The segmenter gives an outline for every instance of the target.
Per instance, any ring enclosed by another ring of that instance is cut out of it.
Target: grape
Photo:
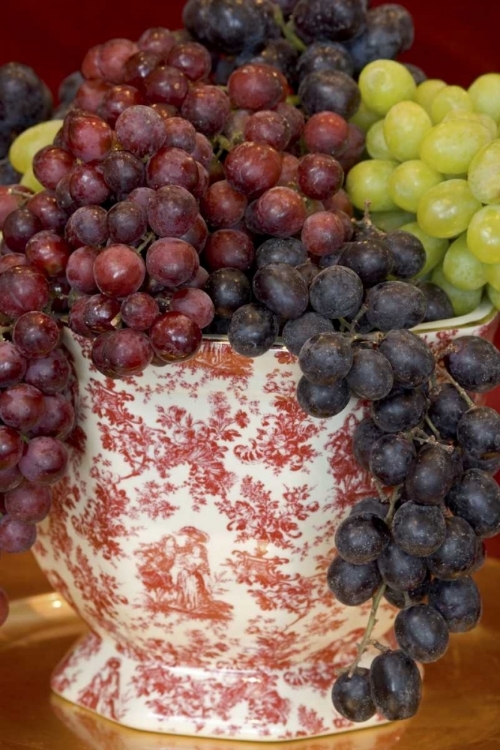
[[[365,418],[354,428],[352,443],[354,457],[360,466],[365,470],[369,470],[370,454],[375,442],[385,434],[375,423],[371,418]]]
[[[305,377],[301,377],[298,383],[296,395],[299,404],[305,413],[316,418],[326,418],[335,416],[344,410],[350,401],[351,394],[346,380],[338,380],[334,383],[325,385],[321,384],[312,383]]]
[[[361,667],[357,667],[351,676],[348,672],[341,674],[336,680],[333,686],[332,693],[332,701],[335,708],[339,713],[350,721],[361,722],[368,720],[373,716],[376,710],[371,695],[369,679],[369,670]]]
[[[214,303],[215,309],[215,314],[222,317],[230,318],[239,307],[246,305],[250,302],[251,296],[251,288],[250,283],[244,273],[238,269],[226,268],[219,269],[211,273],[205,285],[205,290],[209,295]]]
[[[476,537],[472,528],[465,519],[457,516],[445,519],[446,527],[446,535],[445,540],[439,548],[427,558],[427,565],[431,573],[438,578],[445,580],[451,580],[468,573],[474,563],[476,555]]]
[[[400,102],[413,99],[416,89],[416,85],[409,71],[400,63],[387,59],[374,61],[365,66],[359,77],[359,86],[362,98],[367,106],[381,116],[385,116],[392,106]]]
[[[428,573],[423,582],[414,589],[402,592],[387,586],[386,587],[384,594],[385,599],[391,604],[399,609],[404,609],[409,606],[422,602],[427,596],[430,585],[430,576]]]
[[[451,633],[466,632],[472,630],[479,622],[482,611],[481,597],[476,584],[468,575],[456,580],[445,580],[433,579],[429,591],[429,605],[435,608],[444,618]]]
[[[36,525],[31,523],[26,523],[16,518],[12,518],[8,515],[4,515],[0,520],[0,550],[11,553],[25,552],[32,547],[36,539]]]
[[[378,59],[394,59],[399,53],[409,49],[413,42],[414,32],[412,17],[408,10],[399,4],[389,3],[384,3],[377,7],[369,8],[366,14],[366,24],[363,30],[346,44],[354,63],[354,72],[358,73],[369,63]]]
[[[108,81],[114,83],[121,83],[123,79],[123,68],[128,59],[136,53],[139,49],[136,43],[124,38],[115,38],[107,41],[99,47],[98,64],[103,78]]]
[[[230,112],[231,105],[228,97],[222,90],[215,86],[198,83],[189,90],[182,104],[181,111],[182,116],[192,123],[199,132],[208,137],[213,137],[222,131],[227,118]]]
[[[65,445],[58,439],[46,436],[32,438],[28,444],[25,452],[19,463],[19,468],[25,479],[35,484],[46,485],[52,484],[56,482],[65,474],[68,461],[68,451]]]
[[[131,329],[122,329],[106,334],[101,353],[102,358],[106,361],[107,369],[116,377],[124,377],[140,375],[153,359],[152,341],[142,332]]]
[[[357,606],[369,600],[374,594],[382,582],[378,568],[375,562],[358,565],[354,565],[345,561],[340,557],[336,557],[329,566],[327,576],[328,587],[338,601],[347,606]]]
[[[166,134],[162,119],[159,114],[150,107],[142,105],[135,105],[125,110],[117,119],[115,126],[116,135],[123,147],[127,151],[140,158],[152,155],[162,146],[166,138]]]
[[[468,404],[464,398],[451,383],[443,383],[431,394],[428,415],[434,426],[445,440],[456,440],[457,434],[457,427],[461,418],[469,408]]]
[[[405,488],[410,499],[420,504],[427,505],[439,505],[451,487],[454,474],[452,460],[447,450],[440,445],[431,443],[421,447],[415,460],[410,467],[407,474]]]
[[[229,0],[209,0],[205,2],[201,0],[188,0],[183,10],[183,21],[186,28],[201,43],[231,55],[237,54],[243,50],[257,47],[261,44],[270,36],[276,36],[273,32],[274,27],[272,6],[266,2],[246,5]]]
[[[354,315],[358,312],[361,306],[363,295],[363,284],[355,272],[348,268],[337,266],[332,266],[321,271],[314,279],[309,289],[310,303],[315,311],[327,318],[336,319]]]
[[[282,334],[285,345],[290,352],[298,356],[302,347],[308,339],[315,335],[326,332],[333,332],[333,324],[327,319],[317,313],[305,311],[301,316],[287,321],[283,328]]]
[[[419,604],[403,610],[397,615],[394,626],[397,641],[400,648],[406,655],[420,662],[427,663],[436,661],[442,657],[447,649],[449,641],[449,633],[446,621],[437,610],[427,604]]]
[[[364,211],[368,204],[373,211],[391,211],[395,209],[396,205],[391,198],[389,192],[389,186],[392,175],[398,164],[395,160],[379,159],[373,159],[360,162],[350,170],[346,179],[346,189],[353,205],[360,210]]]
[[[412,388],[425,384],[433,374],[435,367],[435,361],[432,351],[420,337],[407,329],[388,331],[379,346],[379,351],[386,357],[392,369],[395,383],[407,387]]]
[[[299,365],[303,374],[311,383],[319,385],[331,385],[345,377],[350,370],[353,360],[353,353],[348,339],[341,334],[334,332],[318,333],[306,340],[299,353]]]
[[[104,179],[102,168],[95,163],[81,164],[75,167],[71,174],[69,181],[69,194],[75,205],[78,206],[103,203],[109,196],[109,189]],[[56,195],[60,185],[64,183],[65,177],[58,184]]]
[[[20,485],[23,480],[23,477],[17,465],[8,469],[0,470],[0,492],[4,493]]]
[[[30,437],[35,437],[46,436],[58,438],[64,440],[69,436],[75,425],[75,411],[71,402],[63,394],[56,394],[52,396],[48,395],[44,395],[44,411],[41,418],[30,432]]]
[[[144,78],[142,87],[148,101],[152,105],[156,105],[160,104],[180,107],[187,95],[189,88],[189,83],[188,79],[182,72],[171,66],[162,65],[157,67]],[[157,114],[160,114],[161,110],[157,109]],[[126,146],[130,150],[134,150]]]
[[[28,242],[36,233],[42,230],[42,226],[40,221],[37,216],[30,211],[26,206],[18,209],[7,215],[3,224],[3,237],[8,246],[12,251],[19,252],[24,252]]]
[[[48,487],[33,485],[28,482],[23,482],[20,486],[10,491],[5,494],[5,507],[10,518],[29,524],[34,524],[40,522],[48,515],[51,504],[51,493]]]
[[[377,562],[381,576],[388,585],[393,588],[402,591],[413,589],[422,583],[426,575],[426,563],[423,558],[410,555],[403,550],[392,540],[380,556]]]
[[[319,0],[298,0],[293,9],[292,15],[294,26],[301,39],[308,43],[312,42],[319,38],[334,41],[342,41],[352,38],[362,29],[364,22],[364,8],[361,0],[343,0],[336,2],[333,7]]]
[[[64,390],[68,384],[71,372],[70,365],[67,358],[61,349],[57,348],[52,351],[48,356],[29,361],[24,378],[26,383],[40,390],[43,394],[52,395]]]
[[[399,281],[387,281],[374,286],[367,291],[365,303],[368,307],[366,314],[368,323],[382,331],[389,331],[393,329],[404,329],[411,328],[419,324],[425,316],[426,302],[424,294],[417,288]]]
[[[107,216],[107,225],[109,233],[109,241],[113,244],[119,244],[134,245],[140,240],[147,228],[147,223],[143,209],[138,205],[129,200],[118,202],[109,209]]]
[[[370,472],[385,485],[390,486],[400,485],[404,480],[409,466],[416,455],[415,449],[412,443],[403,436],[390,434],[383,436],[375,442],[370,453],[369,464]]]
[[[393,159],[386,140],[384,130],[384,120],[378,120],[377,122],[373,123],[366,133],[366,149],[368,154],[372,159],[389,160]]]
[[[282,238],[286,238],[298,233],[306,221],[306,209],[302,197],[289,187],[278,186],[269,189],[256,201],[254,209],[255,220],[259,228],[260,233]],[[319,215],[319,213],[307,219],[307,222]],[[306,241],[302,238],[303,243],[307,245]]]
[[[153,53],[164,59],[175,45],[175,37],[171,31],[163,27],[152,27],[144,31],[137,42],[139,49],[143,51]],[[128,63],[134,58],[129,58]]]
[[[102,294],[96,294],[84,299],[83,316],[83,322],[90,332],[95,333],[99,333],[114,330],[118,324],[117,315],[119,314],[120,304],[116,298],[109,297]],[[85,331],[75,330],[83,335],[89,335]],[[73,311],[75,306],[72,306],[72,313]]]
[[[377,710],[388,720],[400,720],[410,718],[417,712],[421,698],[421,679],[417,664],[401,650],[386,652],[377,656],[370,667],[370,677],[371,695]]]
[[[426,557],[438,550],[445,540],[446,532],[446,526],[444,517],[440,508],[433,506],[419,505],[411,501],[405,503],[396,511],[393,521],[392,529],[395,542],[407,554],[417,557]]]
[[[423,231],[437,238],[449,238],[454,237],[466,231],[475,213],[481,208],[481,204],[474,197],[466,179],[448,179],[427,190],[419,201],[417,211],[417,220]]]
[[[341,43],[323,40],[321,41],[315,41],[307,47],[300,57],[297,64],[297,72],[300,80],[310,73],[325,70],[340,70],[347,74],[352,76],[354,69],[353,62],[350,54],[347,50]]]
[[[211,56],[207,49],[197,42],[184,42],[175,45],[170,51],[167,60],[167,64],[180,70],[192,81],[196,81],[207,78],[211,70]]]
[[[473,104],[474,111],[487,113],[497,122],[500,118],[500,108],[498,104],[498,95],[500,91],[500,76],[496,73],[487,73],[476,78],[468,89],[468,94]]]
[[[388,511],[388,503],[384,503],[377,497],[367,497],[356,502],[351,508],[350,515],[353,515],[359,513],[368,513],[376,515],[383,519],[386,518]]]
[[[465,315],[475,310],[481,301],[482,297],[482,289],[470,290],[468,291],[460,290],[447,282],[442,271],[442,266],[438,266],[433,272],[431,278],[432,283],[442,289],[448,298],[453,310],[453,316],[460,316]]]
[[[94,278],[97,286],[102,293],[110,296],[125,297],[138,290],[144,281],[146,270],[143,259],[131,248],[123,244],[112,244],[102,251],[95,260],[93,267]]]
[[[385,432],[394,433],[415,428],[423,420],[428,406],[427,398],[420,388],[406,390],[396,386],[385,398],[375,401],[372,405],[371,414],[376,425]]]
[[[105,158],[111,149],[113,141],[113,132],[110,126],[98,116],[91,114],[79,114],[69,117],[67,135],[69,148],[74,156],[84,162],[99,161]]]
[[[254,197],[273,187],[279,180],[281,172],[281,156],[276,150],[266,144],[242,143],[231,150],[224,163],[225,178],[232,188],[248,196]]]
[[[467,230],[467,244],[470,251],[477,259],[483,263],[500,263],[500,235],[499,231],[500,223],[500,206],[496,205],[481,207],[477,205],[478,209],[470,220]]]
[[[21,435],[17,431],[10,427],[4,425],[0,425],[0,470],[8,469],[16,466],[23,454],[24,444]]]
[[[500,414],[491,408],[487,407],[471,407],[460,419],[457,426],[457,438],[460,445],[470,456],[481,459],[495,458],[500,452]]]
[[[52,145],[48,145],[35,152],[32,164],[34,173],[39,182],[47,189],[54,190],[61,178],[71,170],[75,162],[75,158],[72,154],[65,150]]]
[[[292,238],[272,238],[262,243],[257,250],[256,257],[256,262],[259,269],[272,263],[285,263],[292,266],[298,266],[307,262],[307,252],[304,246],[299,240]]]
[[[204,259],[206,264],[211,271],[221,268],[230,267],[245,271],[249,270],[253,264],[255,254],[253,242],[246,233],[232,229],[222,229],[215,232],[209,236],[204,252]]]
[[[47,87],[40,79],[32,68],[17,62],[10,62],[0,66],[0,99],[3,108],[2,119],[7,122],[10,131],[15,133],[23,131],[39,122],[50,119],[52,109],[52,97]]]
[[[500,200],[500,183],[498,173],[498,166],[500,155],[500,140],[496,139],[483,146],[473,157],[470,162],[468,172],[468,180],[471,191],[475,198],[482,203],[487,204],[497,204]]]
[[[395,230],[387,234],[384,238],[384,243],[389,249],[392,255],[393,262],[391,274],[398,279],[408,279],[421,272],[425,265],[426,257],[424,246],[418,237],[408,232],[401,230]]]
[[[300,83],[298,93],[302,105],[306,113],[310,115],[327,111],[336,113],[346,120],[350,119],[358,109],[361,97],[358,86],[348,74],[340,70],[327,69],[310,73],[305,76]]]
[[[346,266],[355,272],[360,278],[365,288],[373,286],[383,281],[391,272],[393,263],[391,254],[389,249],[384,242],[375,238],[347,242],[344,247],[339,261],[339,265]]]
[[[365,564],[376,560],[387,546],[391,538],[389,530],[384,521],[377,514],[365,513],[358,513],[349,516],[340,523],[335,534],[335,544],[338,554],[346,561],[355,564]]]
[[[0,387],[5,388],[18,383],[23,380],[28,366],[28,361],[15,344],[6,340],[0,340]]]
[[[311,152],[316,152],[325,154],[336,157],[343,152],[348,136],[349,128],[345,118],[335,112],[326,111],[322,111],[311,115],[305,124],[303,130],[303,136],[306,147]]]
[[[228,333],[229,342],[234,351],[244,356],[251,357],[260,356],[270,349],[276,338],[278,331],[278,322],[274,314],[264,306],[253,303],[249,304],[238,305],[235,311],[232,315]]]
[[[188,317],[182,313],[175,311],[161,314],[154,322],[149,331],[150,341],[156,355],[165,362],[176,362],[185,361],[195,356],[201,345],[202,336],[200,328]]]
[[[477,392],[485,392],[497,386],[500,382],[500,354],[493,344],[477,336],[460,336],[453,341],[453,349],[445,358],[446,367],[454,379],[466,390]]]
[[[9,387],[0,394],[0,418],[7,426],[24,433],[28,432],[37,422],[42,416],[44,407],[43,400],[43,396],[40,390],[35,387],[25,383],[19,383]]]
[[[421,142],[419,155],[412,158],[418,158],[439,172],[450,175],[461,175],[467,173],[472,159],[491,139],[490,135],[484,124],[468,119],[449,119],[430,129],[424,136]]]
[[[149,247],[146,256],[146,268],[151,277],[163,285],[170,287],[175,287],[185,282],[194,275],[199,265],[199,257],[193,246],[181,239],[169,238],[161,238],[152,243]],[[143,280],[138,284],[134,284],[134,288],[122,295],[123,296],[138,290]],[[139,270],[138,263],[134,262],[134,270]],[[134,253],[139,262],[143,260]]]
[[[206,221],[214,228],[228,228],[237,223],[243,218],[247,205],[247,201],[244,195],[232,188],[230,184],[225,180],[221,180],[210,185],[200,202],[200,206],[201,212]]]
[[[352,366],[347,376],[347,381],[351,390],[356,395],[361,398],[365,398],[371,401],[386,397],[393,387],[393,375],[391,365],[385,356],[380,352],[376,350],[359,348],[354,353]]]
[[[308,197],[319,200],[325,200],[335,193],[342,185],[344,175],[342,168],[337,160],[327,154],[315,153],[313,154],[308,154],[301,158],[298,169],[298,184],[303,193]]]
[[[25,313],[17,319],[12,331],[12,341],[16,345],[23,355],[30,359],[47,356],[58,345],[60,338],[60,328],[56,320],[43,312],[34,311]]]
[[[329,211],[319,211],[307,217],[303,223],[301,235],[301,240],[309,253],[315,256],[323,256],[332,254],[332,252],[339,250],[343,245],[345,233],[343,223],[339,216]]]
[[[447,506],[455,516],[459,516],[467,521],[477,536],[484,538],[496,535],[500,530],[500,490],[497,483],[488,473],[475,469],[470,469],[464,473],[459,483],[453,485],[445,500]]]
[[[290,129],[286,120],[278,112],[270,110],[261,110],[251,115],[246,122],[244,130],[244,136],[247,141],[266,143],[270,145],[279,151],[284,150],[288,144],[290,139]]]
[[[471,112],[473,109],[472,101],[465,89],[459,86],[446,86],[440,88],[432,99],[430,106],[430,114],[434,123],[441,123],[449,113],[457,110]]]

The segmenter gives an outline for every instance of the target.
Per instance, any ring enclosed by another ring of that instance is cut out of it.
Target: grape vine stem
[[[437,370],[439,375],[444,379],[451,383],[455,388],[458,392],[464,399],[470,408],[474,408],[476,405],[469,395],[457,382],[452,376],[443,366],[437,365]]]
[[[372,604],[366,629],[362,640],[358,647],[358,653],[356,658],[348,669],[348,673],[350,678],[352,677],[359,663],[371,641],[371,636],[375,626],[377,623],[377,612],[386,588],[386,584],[384,582],[377,591],[372,600]]]

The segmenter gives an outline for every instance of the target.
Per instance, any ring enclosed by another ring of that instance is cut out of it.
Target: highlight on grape
[[[492,475],[500,468],[500,416],[474,399],[500,384],[500,354],[492,344],[476,336],[459,336],[437,355],[413,329],[425,322],[448,320],[475,310],[485,295],[500,310],[500,73],[480,76],[468,89],[427,77],[421,69],[394,59],[412,46],[412,17],[402,5],[386,4],[367,10],[364,0],[188,1],[184,9],[184,29],[148,28],[136,40],[111,39],[89,49],[79,70],[63,80],[55,110],[50,92],[33,70],[17,62],[0,66],[0,203],[0,549],[4,554],[28,550],[36,540],[36,525],[50,513],[51,486],[66,473],[69,438],[78,418],[74,400],[78,384],[64,345],[64,329],[91,341],[93,366],[108,378],[139,376],[148,367],[171,365],[196,357],[205,335],[225,336],[236,353],[255,358],[278,344],[297,357],[302,374],[297,386],[297,401],[308,416],[325,419],[339,414],[353,397],[367,401],[367,416],[355,430],[352,447],[357,463],[373,477],[373,495],[357,502],[339,526],[332,544],[336,549],[325,584],[344,606],[373,605],[356,660],[332,679],[335,711],[353,722],[365,722],[377,712],[391,721],[414,716],[422,697],[418,663],[433,662],[445,654],[451,633],[471,631],[481,617],[481,597],[472,575],[484,562],[484,540],[500,532],[500,489]],[[385,649],[374,638],[377,608],[384,598],[399,610],[395,623],[396,649]],[[368,646],[381,650],[369,667],[359,666]],[[8,616],[7,594],[0,588],[0,625]]]

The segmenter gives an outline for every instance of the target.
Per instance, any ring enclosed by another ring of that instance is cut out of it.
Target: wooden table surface
[[[286,750],[433,750],[499,750],[500,743],[500,561],[490,560],[476,577],[484,598],[484,614],[480,624],[472,633],[452,636],[450,648],[442,660],[426,667],[423,703],[417,716],[411,720],[380,727],[299,742],[271,743],[271,747]],[[9,624],[12,635],[0,640],[0,749],[19,750],[26,748],[34,750],[257,750],[262,744],[185,738],[138,732],[120,727],[51,695],[48,684],[50,672],[85,626],[75,616],[66,613],[65,621],[38,624],[31,634],[29,624],[25,620],[18,636],[15,625]],[[49,592],[50,588],[30,554],[0,558],[0,580],[13,599]],[[25,605],[21,602],[14,607],[17,614]]]

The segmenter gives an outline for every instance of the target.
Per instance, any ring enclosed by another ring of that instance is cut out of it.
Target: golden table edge
[[[49,683],[49,674],[74,640],[85,631],[85,625],[58,594],[54,592],[13,601],[9,619],[0,631],[0,749],[5,750],[92,750],[244,750],[285,747],[291,750],[381,750],[394,747],[403,750],[488,750],[500,747],[500,601],[498,594],[500,578],[500,561],[490,560],[475,577],[483,594],[484,612],[480,625],[471,633],[452,636],[450,648],[442,661],[426,667],[423,703],[418,715],[410,721],[324,737],[277,743],[242,742],[155,734],[136,731],[106,721],[51,694]]]

